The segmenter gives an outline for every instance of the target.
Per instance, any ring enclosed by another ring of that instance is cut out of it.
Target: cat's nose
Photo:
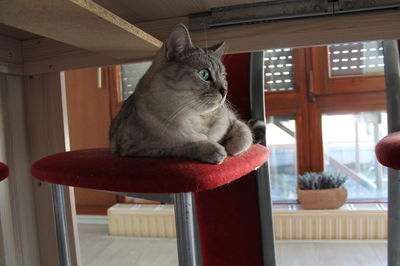
[[[220,94],[223,96],[225,96],[227,93],[227,89],[222,87],[219,89]]]

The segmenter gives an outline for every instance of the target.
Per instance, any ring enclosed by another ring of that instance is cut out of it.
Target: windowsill
[[[346,204],[387,204],[387,199],[352,199],[347,201],[346,200]],[[273,205],[286,205],[290,204],[294,205],[298,204],[297,205],[300,203],[296,200],[273,200]]]
[[[275,238],[279,240],[383,240],[387,239],[387,203],[350,204],[345,205],[338,209],[328,210],[305,210],[298,204],[281,204],[273,206],[273,212],[275,232]]]
[[[346,212],[350,211],[352,212],[357,211],[361,212],[370,211],[381,211],[386,212],[387,210],[387,203],[348,203],[344,204],[341,208],[337,209],[329,210],[307,210],[303,209],[301,205],[296,203],[288,204],[275,204],[274,202],[273,207],[273,211],[275,212],[300,211],[323,212]]]

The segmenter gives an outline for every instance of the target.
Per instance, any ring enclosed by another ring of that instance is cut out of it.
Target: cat
[[[253,142],[252,133],[248,125],[238,119],[234,112],[226,101],[228,89],[225,68],[221,60],[225,43],[223,42],[208,48],[200,48],[192,43],[188,30],[183,24],[178,24],[172,30],[164,44],[156,54],[151,66],[138,83],[134,93],[124,102],[120,111],[111,124],[110,131],[111,151],[119,156],[148,157],[172,157],[192,159],[211,164],[221,164],[228,155],[236,156],[245,152]]]

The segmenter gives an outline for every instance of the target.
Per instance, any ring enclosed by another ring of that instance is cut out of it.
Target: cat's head
[[[183,24],[178,24],[173,29],[164,44],[160,55],[163,62],[159,69],[158,78],[162,77],[162,82],[166,82],[173,97],[180,97],[182,101],[191,101],[191,108],[198,112],[206,113],[211,111],[222,105],[225,101],[228,88],[227,85],[225,68],[221,60],[224,47],[224,42],[208,48],[201,48],[193,44],[188,31]],[[152,63],[157,65],[157,62]]]

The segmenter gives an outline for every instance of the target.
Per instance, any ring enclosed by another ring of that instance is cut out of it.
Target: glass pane
[[[374,149],[378,140],[387,134],[387,119],[386,112],[382,111],[372,111],[370,112],[364,112],[341,114],[326,114],[322,116],[324,157],[324,167],[326,171],[334,171],[346,174],[349,178],[345,185],[349,193],[349,199],[387,199],[387,169],[381,166],[376,160]]]
[[[292,57],[292,49],[288,48],[283,49],[272,49],[264,51],[264,65],[265,83],[264,87],[265,91],[271,92],[282,91],[290,91],[294,90],[293,64]]]
[[[272,193],[272,198],[274,201],[285,200],[295,200],[297,197],[296,193],[297,177],[296,141],[295,122],[294,114],[290,116],[270,116],[267,124],[266,131],[267,146],[268,146],[270,153],[270,157],[269,161]]]
[[[358,42],[339,44],[332,45],[328,47],[329,52],[330,70],[331,77],[338,76],[373,74],[380,74],[384,72],[383,53],[383,41],[372,41],[370,42]]]
[[[121,82],[122,94],[123,100],[126,100],[135,90],[137,84],[148,69],[150,67],[151,63],[152,62],[140,62],[142,63],[137,63],[121,65]]]

